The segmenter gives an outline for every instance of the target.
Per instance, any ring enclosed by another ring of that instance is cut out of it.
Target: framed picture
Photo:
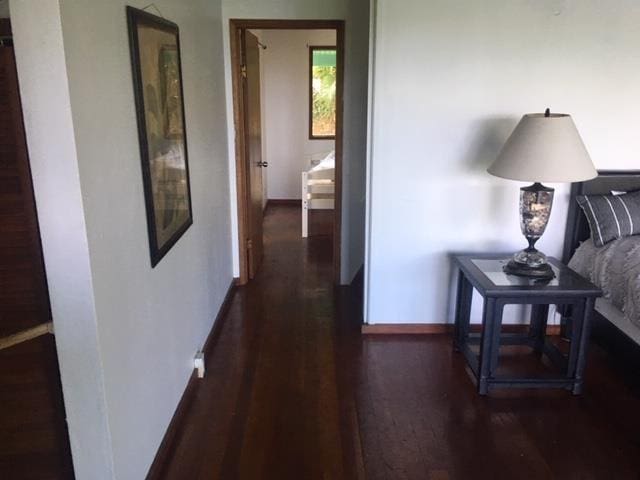
[[[127,7],[127,13],[135,99],[150,250],[151,262],[153,268],[181,237],[193,222],[192,214],[180,54],[179,31],[177,24],[138,9]]]

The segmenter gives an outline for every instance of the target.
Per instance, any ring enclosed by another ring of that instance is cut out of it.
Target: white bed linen
[[[308,171],[313,172],[324,170],[335,169],[335,151],[332,151],[315,166]]]

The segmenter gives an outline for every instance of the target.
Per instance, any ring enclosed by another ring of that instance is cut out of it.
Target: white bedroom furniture
[[[335,206],[335,152],[331,152],[316,165],[307,170],[302,172],[302,238],[308,238],[308,218],[309,210],[333,210]]]

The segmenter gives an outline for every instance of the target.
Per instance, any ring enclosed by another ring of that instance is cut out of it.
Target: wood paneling
[[[207,376],[199,385],[177,436],[162,479],[366,479],[377,480],[424,479],[635,479],[640,471],[640,390],[625,381],[604,351],[596,347],[591,349],[584,398],[575,398],[565,391],[497,391],[488,398],[478,397],[462,356],[453,352],[451,335],[361,336],[362,289],[332,287],[331,242],[327,236],[300,240],[300,210],[289,207],[268,208],[265,222],[265,264],[254,282],[235,291],[217,342],[207,360]],[[499,359],[506,373],[540,368],[539,358],[517,347],[506,347]]]
[[[10,20],[6,18],[0,18],[0,37],[11,37],[12,35]]]
[[[40,242],[27,153],[24,135],[13,51],[12,47],[0,47],[0,309],[0,336],[6,336],[47,322],[50,317],[47,288],[43,265]]]
[[[51,318],[31,177],[24,134],[14,55],[12,47],[0,47],[0,337],[15,335],[24,330],[44,328]],[[73,474],[54,338],[49,334],[0,350],[0,478],[14,479],[41,478],[72,478]]]

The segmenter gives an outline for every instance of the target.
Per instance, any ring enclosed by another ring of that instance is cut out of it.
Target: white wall
[[[334,150],[335,140],[310,140],[308,132],[309,110],[309,46],[328,46],[335,45],[335,30],[263,30],[261,34],[261,41],[269,48],[262,50],[261,63],[263,83],[262,95],[264,103],[263,140],[265,151],[264,159],[269,163],[268,172],[268,199],[301,199],[300,177],[302,171],[308,169],[311,155]]]
[[[72,118],[59,7],[57,2],[44,0],[38,2],[37,14],[33,14],[33,2],[29,0],[11,0],[12,27],[26,134],[52,311],[70,441],[77,478],[113,479],[113,465],[102,369],[98,340],[97,321],[88,243]]]
[[[551,110],[571,113],[598,168],[637,168],[640,139],[638,135],[640,94],[640,4],[632,0],[570,2],[557,0],[492,0],[484,2],[469,0],[377,0],[371,171],[370,185],[370,218],[367,261],[369,272],[366,315],[369,323],[440,323],[452,320],[452,268],[447,254],[458,251],[513,251],[524,247],[518,224],[518,183],[491,177],[485,171],[523,113]],[[558,186],[555,208],[547,232],[539,244],[540,249],[557,257],[561,252],[566,218],[568,185]]]
[[[145,476],[192,371],[192,356],[203,344],[232,278],[226,126],[220,1],[204,0],[182,3],[165,0],[155,1],[163,15],[180,25],[184,92],[194,224],[153,270],[150,265],[125,9],[126,1],[60,1],[62,30],[55,1],[41,1],[35,10],[32,0],[13,0],[20,14],[14,25],[29,144],[51,296],[77,478],[141,479]],[[149,2],[132,2],[140,8]]]
[[[234,274],[239,275],[236,189],[235,180],[235,155],[232,94],[231,86],[229,38],[229,19],[236,18],[301,19],[344,19],[346,24],[345,39],[345,103],[344,107],[345,123],[343,154],[343,175],[342,248],[341,283],[349,283],[363,262],[364,256],[365,188],[367,102],[369,15],[369,0],[330,0],[320,2],[316,0],[223,0],[223,31],[227,94],[228,139],[230,166],[231,211],[233,242],[233,254]]]
[[[342,283],[349,283],[363,265],[365,250],[365,221],[367,138],[369,60],[369,26],[370,0],[351,0],[347,2],[346,27],[344,135],[343,190],[342,227],[342,270],[341,275]]]

